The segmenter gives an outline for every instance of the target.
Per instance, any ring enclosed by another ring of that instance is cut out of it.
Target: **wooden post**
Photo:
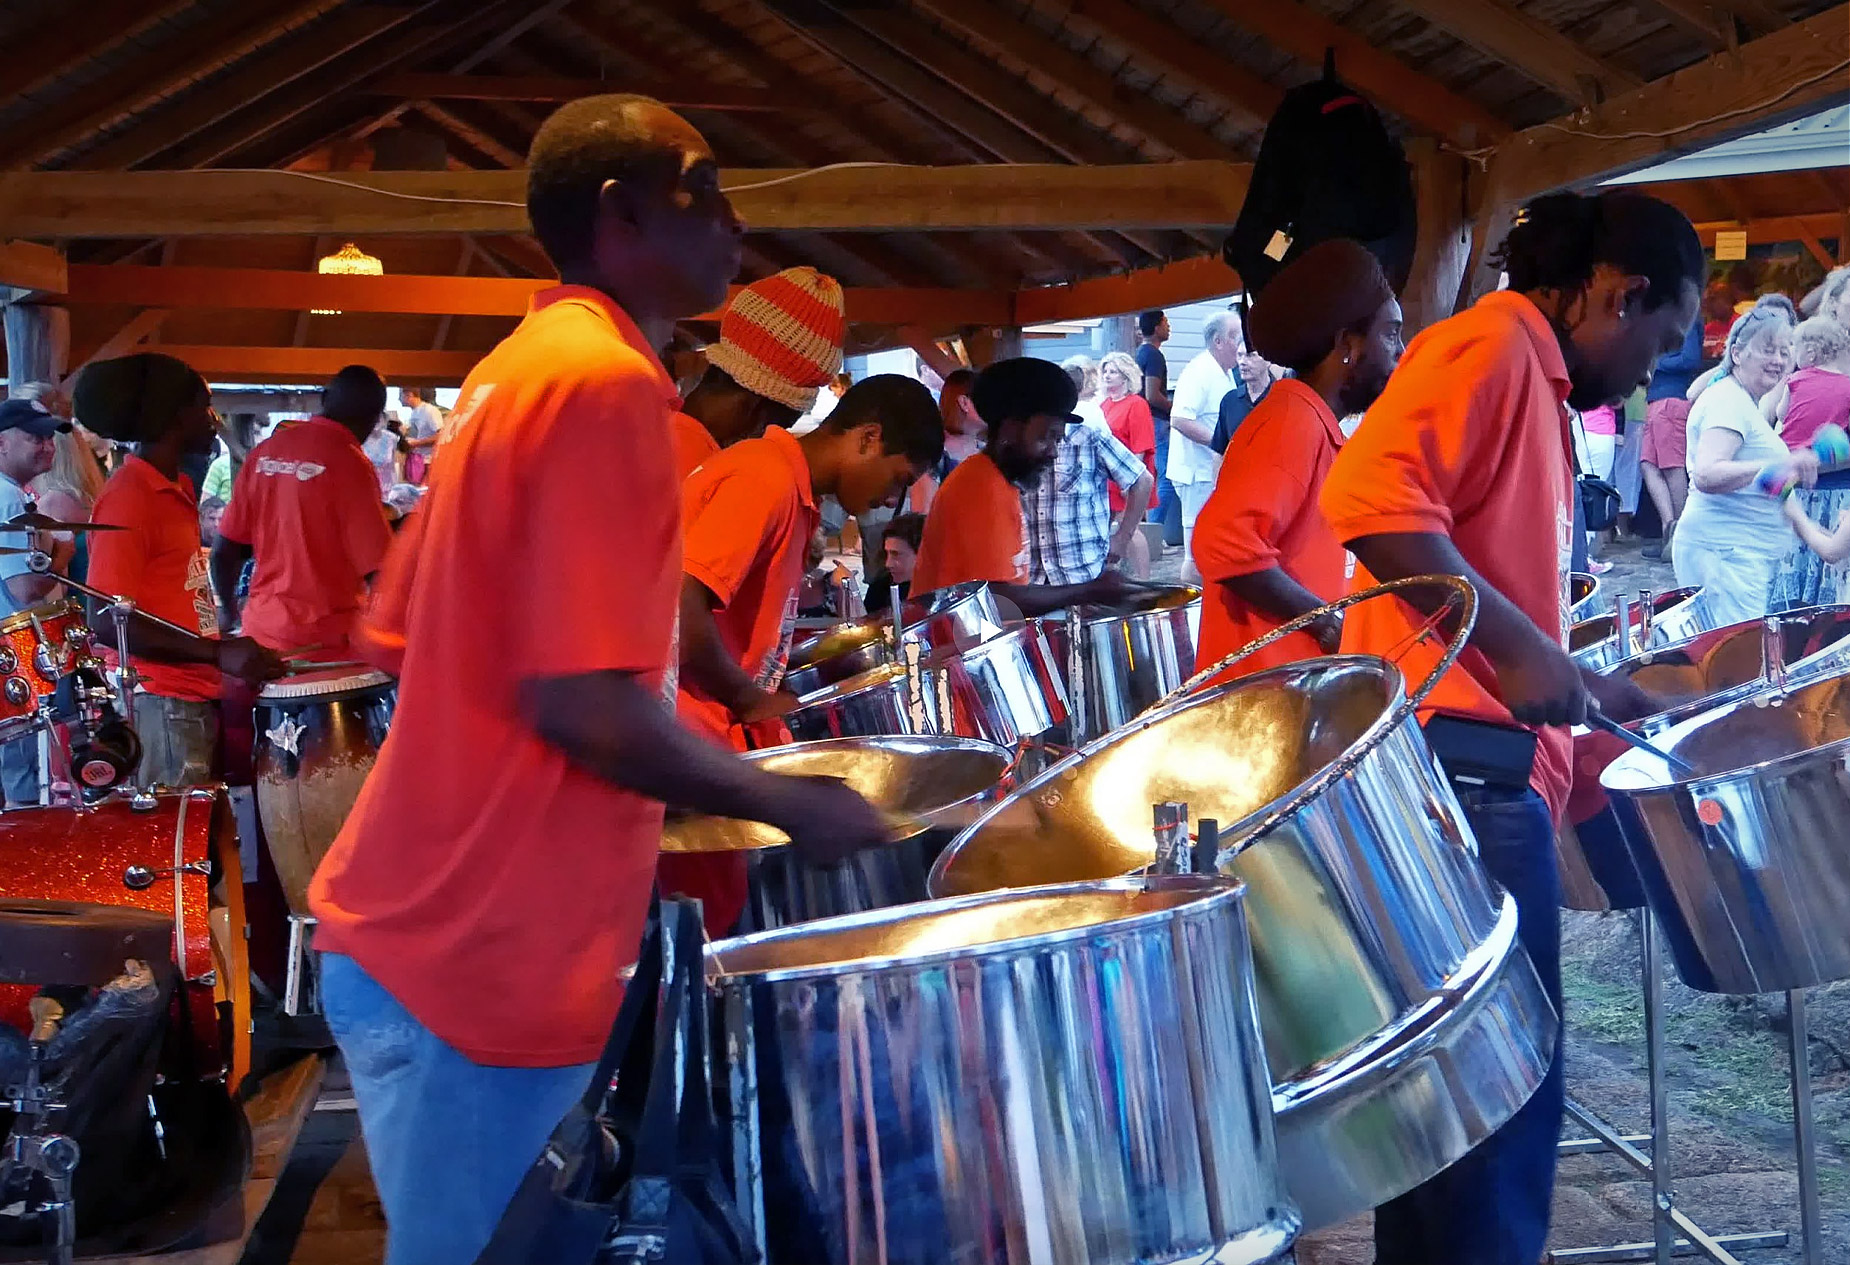
[[[1105,317],[1102,352],[1120,351],[1132,355],[1140,340],[1137,324],[1138,316],[1133,314]]]
[[[1023,329],[1019,326],[1007,326],[997,330],[993,360],[1017,358],[1023,356]]]
[[[1454,313],[1471,251],[1472,239],[1467,202],[1465,158],[1441,150],[1435,141],[1425,137],[1412,139],[1407,146],[1414,166],[1418,221],[1417,243],[1410,276],[1401,298],[1406,338],[1410,339],[1419,331]]]
[[[4,309],[4,327],[9,393],[18,391],[31,382],[58,384],[63,378],[69,355],[69,312],[62,307],[23,303],[8,303]]]

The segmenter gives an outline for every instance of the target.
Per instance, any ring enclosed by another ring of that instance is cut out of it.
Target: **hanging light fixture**
[[[383,275],[384,269],[380,260],[363,252],[353,242],[347,242],[337,252],[321,257],[317,264],[317,272],[323,275]],[[338,309],[311,309],[313,314],[330,315],[340,314]]]

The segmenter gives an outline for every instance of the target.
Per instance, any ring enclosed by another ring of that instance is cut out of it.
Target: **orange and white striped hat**
[[[846,323],[842,286],[832,278],[808,266],[787,269],[748,285],[735,296],[721,316],[719,341],[707,349],[708,363],[723,370],[747,390],[806,413],[814,403],[819,388],[832,381],[841,368]]]

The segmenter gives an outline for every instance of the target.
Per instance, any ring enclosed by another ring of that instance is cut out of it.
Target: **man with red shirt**
[[[683,480],[704,462],[732,444],[765,434],[770,428],[787,428],[813,407],[818,389],[832,382],[840,366],[846,328],[843,292],[838,282],[810,267],[786,269],[740,290],[722,314],[719,340],[707,350],[708,367],[674,419],[677,462]]]
[[[620,973],[635,957],[646,918],[665,802],[777,826],[810,858],[830,861],[884,837],[887,826],[866,802],[836,781],[770,776],[683,729],[674,721],[682,511],[670,420],[677,393],[656,355],[676,321],[716,307],[739,263],[741,227],[720,187],[719,168],[700,133],[657,102],[637,96],[596,96],[565,104],[537,131],[528,160],[528,217],[564,284],[535,295],[528,315],[468,376],[447,426],[429,493],[391,548],[359,640],[400,676],[397,712],[377,765],[309,889],[321,954],[323,1011],[350,1069],[373,1174],[386,1212],[391,1265],[473,1261],[556,1123],[584,1091],[621,999]]]
[[[681,675],[678,708],[683,723],[720,745],[746,750],[745,725],[778,717],[796,705],[796,696],[780,690],[809,543],[820,521],[818,501],[831,495],[850,517],[898,504],[908,484],[939,457],[943,442],[936,405],[924,385],[904,375],[885,374],[852,385],[818,429],[798,438],[779,427],[727,449],[702,465],[684,485]],[[709,932],[718,936],[731,928],[744,906],[744,858],[737,854],[662,856],[662,887],[702,898]]]
[[[1196,660],[1202,670],[1281,625],[1341,596],[1346,586],[1346,554],[1317,504],[1323,482],[1343,441],[1338,417],[1365,411],[1382,392],[1402,352],[1400,308],[1375,256],[1356,241],[1335,239],[1312,246],[1277,273],[1253,306],[1247,329],[1253,347],[1268,360],[1297,372],[1269,389],[1235,432],[1192,537],[1193,558],[1206,584]],[[1296,633],[1240,661],[1229,673],[1236,677],[1338,649],[1341,620],[1328,616],[1309,633]]]
[[[942,484],[932,502],[912,579],[913,596],[963,582],[984,581],[1030,616],[1077,604],[1114,602],[1124,595],[1127,585],[1122,574],[1108,569],[1087,582],[1054,586],[1029,584],[1029,549],[1020,488],[1045,475],[1055,459],[1064,426],[1085,424],[1074,411],[1079,393],[1065,370],[1050,361],[1024,357],[1000,361],[978,373],[970,392],[971,403],[988,428],[985,449],[959,463]]]
[[[1354,585],[1439,572],[1471,580],[1481,602],[1470,645],[1429,696],[1421,712],[1444,762],[1449,751],[1474,759],[1472,778],[1453,783],[1486,870],[1517,900],[1519,938],[1558,1011],[1561,1005],[1555,828],[1570,781],[1568,728],[1595,705],[1621,721],[1652,706],[1575,665],[1565,651],[1574,488],[1566,405],[1585,409],[1625,396],[1648,380],[1655,358],[1679,347],[1696,313],[1705,264],[1698,236],[1679,211],[1644,194],[1611,192],[1594,197],[1566,194],[1540,198],[1523,212],[1502,250],[1510,286],[1416,337],[1364,423],[1335,459],[1320,499],[1328,523],[1359,560]],[[1429,1182],[1376,1210],[1376,1260],[1383,1265],[1536,1265],[1545,1249],[1563,1097],[1559,1047],[1538,1092],[1496,1134]],[[1420,680],[1436,666],[1439,649],[1424,640],[1406,649],[1443,595],[1416,589],[1350,608],[1343,629],[1343,649],[1398,658],[1410,682]],[[1497,755],[1522,745],[1522,726],[1537,727],[1533,759]]]
[[[140,678],[132,710],[143,753],[140,781],[192,786],[212,779],[220,728],[221,672],[255,684],[282,674],[277,656],[247,637],[220,638],[215,604],[210,590],[194,487],[180,469],[183,457],[210,453],[218,433],[206,382],[186,364],[171,357],[148,353],[90,364],[80,374],[73,395],[74,407],[88,429],[136,447],[107,483],[94,508],[91,521],[127,529],[92,534],[88,581],[94,587],[129,598],[139,610],[199,633],[196,637],[140,619],[127,626],[132,665]],[[101,621],[106,646],[114,643],[113,612]]]
[[[242,617],[242,630],[273,650],[332,661],[351,659],[349,636],[362,606],[369,577],[377,571],[391,538],[374,471],[361,446],[385,408],[386,386],[374,369],[356,365],[341,370],[322,392],[322,413],[304,422],[285,425],[251,451],[241,468],[210,559],[224,627],[239,626],[235,590],[243,566],[254,557],[257,563]]]

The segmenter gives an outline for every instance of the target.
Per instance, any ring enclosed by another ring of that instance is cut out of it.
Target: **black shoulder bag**
[[[725,1182],[721,1141],[710,1085],[701,921],[697,903],[671,898],[652,907],[640,955],[607,1044],[585,1095],[564,1118],[527,1174],[476,1265],[657,1265],[756,1265],[760,1258]]]
[[[1621,496],[1617,488],[1609,482],[1585,472],[1581,459],[1581,452],[1585,444],[1585,432],[1578,413],[1572,419],[1572,431],[1575,441],[1571,445],[1573,462],[1581,505],[1584,531],[1601,532],[1614,527],[1621,509]]]

